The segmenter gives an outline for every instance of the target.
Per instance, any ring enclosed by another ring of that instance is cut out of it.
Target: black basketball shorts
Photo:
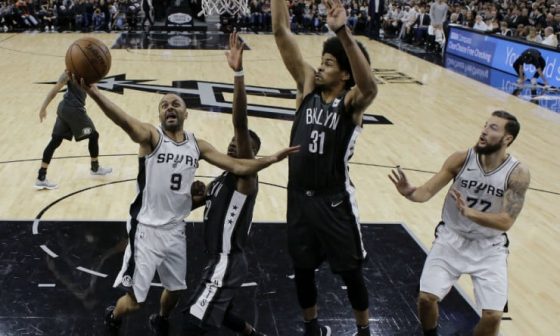
[[[75,107],[75,108],[66,106],[59,104],[57,112],[57,118],[54,126],[52,135],[61,137],[69,141],[73,138],[78,141],[88,138],[94,133],[95,127],[92,121],[83,108]]]
[[[317,268],[324,260],[328,261],[333,272],[337,273],[352,270],[360,267],[366,255],[362,240],[360,226],[358,220],[358,211],[353,190],[330,194],[323,194],[310,191],[301,191],[288,189],[288,208],[287,212],[288,232],[288,248],[295,268],[312,269]]]

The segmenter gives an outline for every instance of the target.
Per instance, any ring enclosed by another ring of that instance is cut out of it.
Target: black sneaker
[[[248,335],[251,336],[266,336],[265,334],[258,331],[257,331],[253,328],[250,334]]]
[[[319,333],[316,335],[321,336],[331,336],[331,330],[329,326],[320,326],[319,329]]]
[[[113,316],[113,312],[115,308],[114,306],[110,306],[106,308],[105,313],[104,323],[107,334],[113,336],[117,336],[119,333],[120,326],[122,321],[118,319],[114,319]]]
[[[354,336],[369,336],[371,335],[369,327],[363,327],[365,328],[360,328],[357,332],[352,335]]]
[[[331,330],[329,326],[320,325],[314,320],[313,322],[308,325],[306,325],[306,329],[304,335],[305,336],[331,336]]]
[[[151,314],[149,318],[149,326],[152,333],[158,336],[167,336],[169,332],[169,323],[168,318],[162,316],[158,314]]]

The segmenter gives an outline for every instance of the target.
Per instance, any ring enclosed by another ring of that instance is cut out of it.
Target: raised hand
[[[237,32],[231,32],[229,39],[229,44],[230,50],[226,52],[227,61],[229,66],[235,71],[240,71],[243,69],[242,62],[242,57],[245,44],[239,39]]]
[[[347,16],[346,11],[340,0],[323,0],[323,2],[327,8],[327,24],[330,29],[335,32],[342,26],[346,25],[347,20]]]
[[[393,183],[397,189],[400,194],[406,197],[410,196],[416,189],[415,187],[411,186],[406,176],[400,167],[401,166],[397,166],[396,169],[397,170],[391,169],[392,175],[388,175],[389,178]]]
[[[281,150],[270,156],[266,157],[269,161],[269,162],[274,163],[281,161],[287,157],[288,156],[295,153],[299,152],[301,146],[297,144],[297,146],[288,147]]]

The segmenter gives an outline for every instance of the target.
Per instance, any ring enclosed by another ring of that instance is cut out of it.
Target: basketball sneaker
[[[357,332],[352,335],[354,336],[371,336],[370,330],[369,326],[365,326],[367,327],[358,327],[358,331]]]
[[[110,306],[106,308],[105,313],[105,317],[104,321],[105,329],[108,335],[114,336],[118,336],[120,327],[122,322],[121,320],[113,318],[113,312],[115,308],[114,306]]]
[[[305,331],[304,336],[331,336],[331,330],[329,326],[320,325],[317,321],[316,318],[315,320],[308,322],[304,322],[305,326]]]
[[[169,323],[168,318],[167,318],[155,313],[150,315],[149,320],[149,327],[153,334],[157,335],[158,336],[167,336],[169,332]]]
[[[39,190],[45,189],[50,190],[57,189],[58,187],[58,185],[56,183],[50,182],[46,179],[42,181],[38,179],[37,179],[33,187]]]
[[[260,332],[256,331],[257,330],[253,328],[250,334],[248,335],[251,336],[266,336],[266,335]]]
[[[111,173],[112,173],[112,168],[108,167],[102,167],[100,165],[96,171],[90,169],[90,174],[93,175],[98,175],[100,176],[107,175]]]

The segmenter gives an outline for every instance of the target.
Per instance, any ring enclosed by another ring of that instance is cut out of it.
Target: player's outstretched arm
[[[90,97],[92,98],[105,114],[109,118],[126,132],[134,142],[146,145],[150,145],[152,148],[156,146],[159,140],[159,134],[153,125],[142,122],[128,114],[118,106],[112,102],[100,92],[96,85],[87,85],[82,78],[81,84]]]
[[[231,172],[237,175],[243,176],[255,174],[259,171],[269,166],[274,163],[281,161],[291,154],[299,151],[300,146],[287,147],[270,156],[265,156],[258,159],[238,159],[219,152],[210,144],[206,141],[198,138],[198,144],[201,154],[201,158],[220,168]]]
[[[528,168],[520,163],[511,173],[508,183],[508,187],[504,195],[503,209],[497,213],[489,213],[477,210],[468,206],[460,193],[456,190],[452,190],[451,193],[461,214],[480,225],[503,231],[509,230],[512,226],[520,213],[524,203],[525,195],[530,183],[530,174]]]
[[[392,170],[392,175],[389,175],[389,178],[393,183],[401,195],[414,202],[425,202],[429,200],[451,181],[458,173],[462,166],[466,158],[467,152],[463,151],[461,152],[457,152],[449,156],[438,173],[437,173],[425,183],[419,187],[415,187],[410,184],[405,174],[398,166],[396,170]]]
[[[232,122],[234,127],[236,151],[237,153],[236,158],[253,159],[255,155],[250,137],[248,125],[247,110],[247,100],[244,80],[243,65],[243,52],[245,44],[240,40],[236,32],[230,34],[229,46],[230,50],[226,53],[228,64],[233,71],[235,71],[234,78],[234,89],[232,115]],[[237,190],[246,195],[255,193],[257,190],[257,179],[255,174],[238,178],[237,183]]]
[[[51,89],[47,95],[41,106],[39,115],[40,121],[41,123],[46,117],[47,113],[46,109],[50,103],[61,89],[66,85],[69,80],[70,79],[68,75],[65,70],[60,76],[56,83]]]
[[[271,0],[272,28],[276,43],[284,63],[286,67],[296,82],[298,91],[304,94],[312,91],[314,83],[314,75],[315,71],[311,65],[304,61],[299,47],[290,29],[289,14],[288,8],[285,0]]]
[[[327,24],[332,31],[336,32],[337,36],[340,40],[347,55],[350,63],[352,74],[356,84],[350,92],[348,96],[349,102],[354,108],[355,112],[359,113],[364,111],[371,103],[376,96],[378,91],[377,85],[368,62],[351,33],[349,28],[346,27],[347,17],[346,11],[340,0],[323,0],[324,3],[328,10],[327,20]]]
[[[236,31],[230,35],[229,45],[231,49],[226,53],[228,64],[232,70],[236,72],[234,75],[234,89],[232,109],[232,121],[234,128],[237,150],[237,158],[255,158],[251,144],[249,133],[247,113],[247,102],[243,70],[243,63],[242,61],[244,44],[239,38]]]

